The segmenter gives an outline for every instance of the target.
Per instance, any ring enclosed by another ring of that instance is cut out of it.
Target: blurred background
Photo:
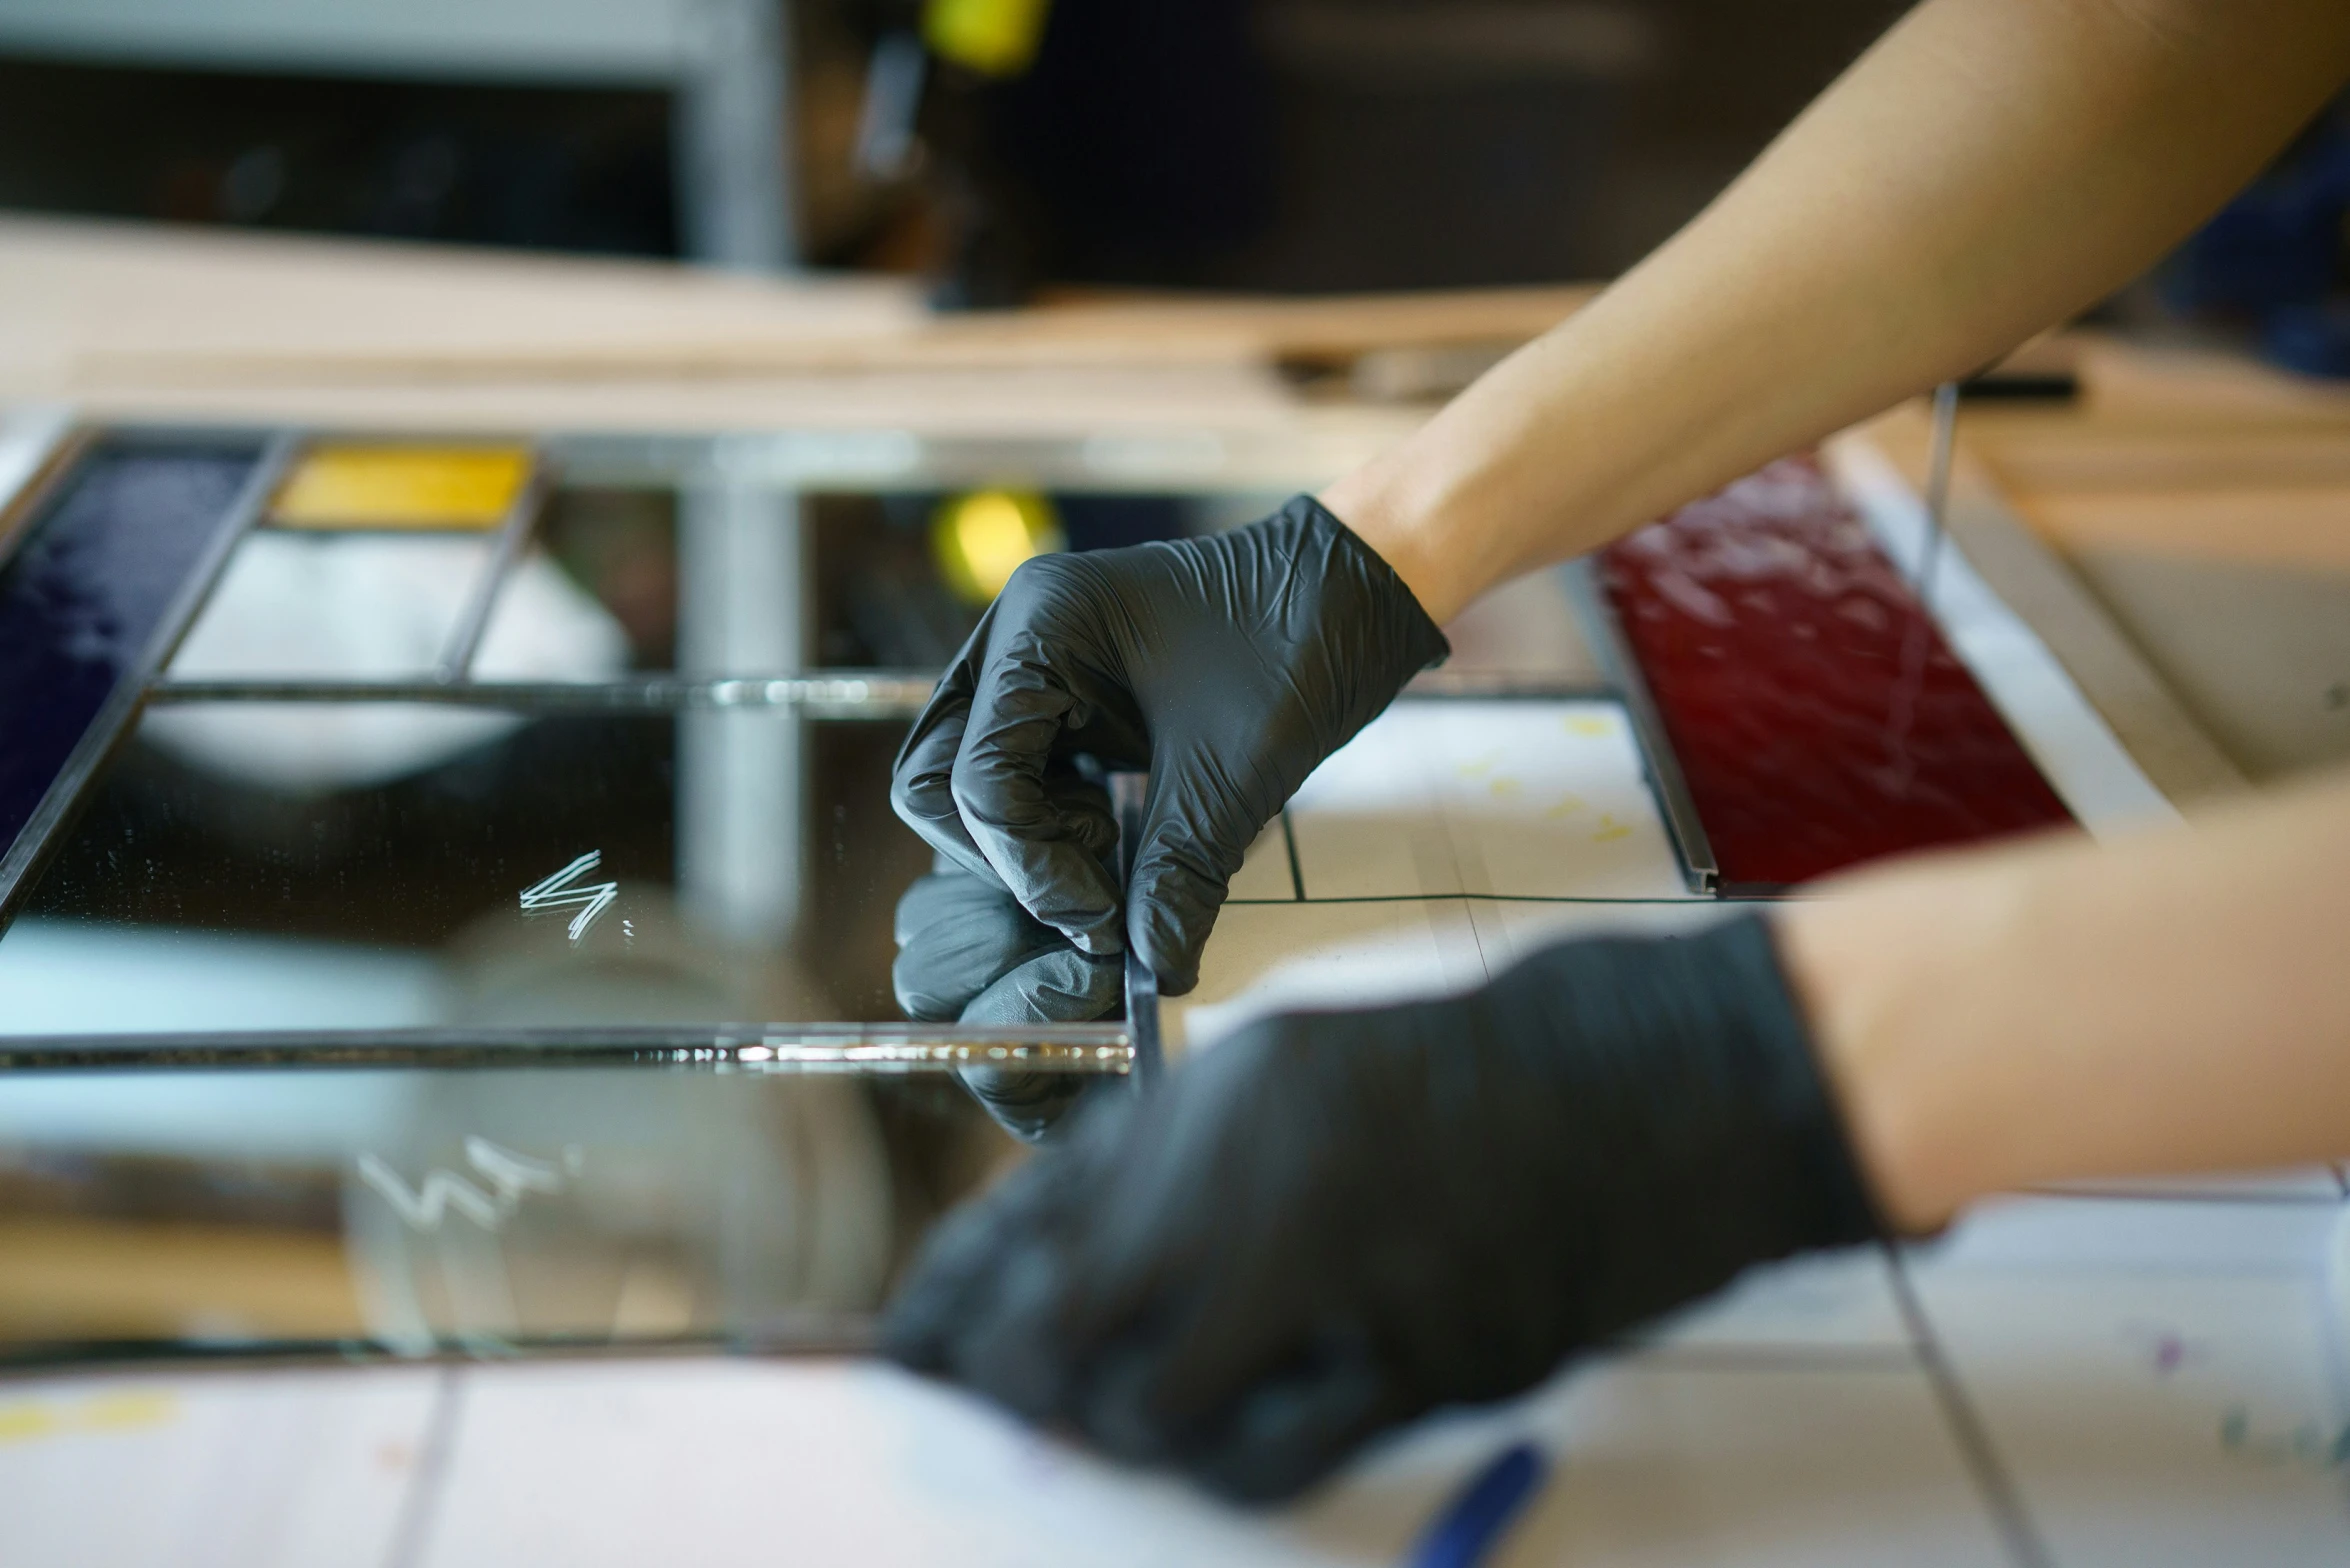
[[[1720,0],[470,0],[0,0],[0,208],[698,261],[758,271],[807,266],[921,275],[948,309],[1015,305],[1050,290],[1109,285],[1315,292],[1456,287],[1612,276],[1694,214],[1905,6],[1898,0],[1826,0],[1769,9]],[[2187,321],[2257,338],[2264,353],[2304,373],[2350,373],[2350,330],[2339,298],[2350,145],[2337,114],[2159,279],[2109,308],[2137,327]]]
[[[1710,0],[476,0],[220,0],[0,0],[0,205],[43,211],[780,266],[800,264],[931,274],[957,302],[994,303],[1041,285],[1115,284],[1297,290],[1454,286],[1600,276],[1622,269],[1692,214],[1897,13],[1899,0],[1832,0],[1770,9]]]

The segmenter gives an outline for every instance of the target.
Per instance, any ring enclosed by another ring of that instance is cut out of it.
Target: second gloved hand
[[[1170,995],[1195,985],[1200,950],[1248,846],[1317,764],[1377,715],[1411,676],[1446,653],[1444,638],[1388,564],[1310,497],[1300,496],[1268,519],[1221,536],[1041,558],[1023,564],[982,620],[914,727],[896,763],[892,804],[936,850],[971,872],[998,878],[1028,911],[1092,955],[1120,953],[1130,937]],[[1117,838],[1104,791],[1078,771],[1080,755],[1108,769],[1151,773],[1144,829],[1131,879],[1132,911],[1104,863]]]
[[[1251,1027],[1175,1071],[1157,1094],[1115,1098],[936,1232],[885,1317],[884,1348],[910,1366],[967,1383],[1032,1419],[1066,1428],[1126,1460],[1177,1467],[1219,1491],[1256,1500],[1288,1496],[1330,1471],[1370,1434],[1442,1404],[1496,1399],[1531,1387],[1568,1356],[1724,1284],[1749,1264],[1873,1236],[1872,1210],[1764,923],[1751,915],[1687,940],[1591,940],[1548,949],[1469,996],[1370,1011],[1282,1016]]]

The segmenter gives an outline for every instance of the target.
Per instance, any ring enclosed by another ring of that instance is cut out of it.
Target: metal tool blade
[[[1129,936],[1124,966],[1126,1018],[1132,1056],[1132,1072],[1137,1085],[1147,1091],[1155,1085],[1165,1068],[1159,1025],[1159,980],[1136,950]],[[1133,874],[1142,843],[1148,787],[1147,773],[1122,772],[1110,774],[1111,799],[1118,823],[1120,877],[1131,901]]]
[[[1911,586],[1918,599],[1930,612],[1936,572],[1944,540],[1960,387],[1956,381],[1945,381],[1935,389],[1932,406],[1932,432],[1925,500],[1928,528]]]

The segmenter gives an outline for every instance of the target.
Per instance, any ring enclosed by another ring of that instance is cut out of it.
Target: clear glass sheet
[[[170,677],[177,680],[394,678],[424,676],[438,665],[491,558],[491,542],[483,537],[442,533],[310,532],[261,528],[241,540],[206,605],[170,664]]]
[[[105,775],[0,946],[0,1040],[37,1037],[61,1046],[98,1036],[305,1034],[323,1057],[342,1035],[421,1030],[416,1046],[536,1049],[566,1042],[728,1043],[731,1061],[770,1063],[792,1041],[833,1042],[843,1065],[874,1058],[841,1053],[907,1033],[891,987],[894,905],[932,857],[888,807],[889,770],[905,721],[824,722],[781,708],[606,714],[392,703],[189,702],[155,707]],[[1090,1048],[1123,1039],[1111,1026],[1074,1032]]]
[[[500,591],[472,673],[481,680],[587,679],[628,670],[671,670],[676,665],[681,602],[676,493],[663,488],[579,487],[554,490],[536,526],[537,547],[523,558]]]
[[[941,510],[963,490],[795,491],[756,479],[559,486],[538,523],[537,544],[501,588],[472,675],[483,681],[591,681],[634,670],[748,675],[809,668],[935,670],[954,657],[985,605],[956,584],[942,559]],[[1053,533],[1070,549],[1098,548],[1212,531],[1270,508],[1245,499],[1177,494],[1106,494],[1071,491],[1040,496]]]
[[[108,711],[135,694],[129,683],[146,679],[160,640],[176,634],[186,612],[189,579],[206,570],[243,520],[237,505],[265,461],[260,440],[229,437],[214,442],[104,441],[80,461],[21,537],[0,539],[0,899],[9,895],[21,833],[46,831],[44,802],[62,774],[80,769],[75,755],[96,724],[112,734]]]
[[[396,1354],[722,1341],[786,1349],[854,1346],[921,1235],[940,1213],[1019,1156],[1019,1149],[949,1079],[774,1076],[733,1083],[711,1074],[576,1071],[0,1074],[0,1299],[0,1362],[141,1354],[373,1349]]]

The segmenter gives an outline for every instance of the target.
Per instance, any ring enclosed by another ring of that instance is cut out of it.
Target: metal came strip
[[[782,708],[806,710],[811,716],[874,719],[914,716],[929,699],[936,677],[928,672],[846,671],[812,675],[688,677],[661,675],[583,682],[479,682],[475,681],[250,679],[164,681],[150,688],[149,700],[157,703],[286,702],[323,703],[393,702],[486,707],[538,712],[657,712],[681,710]]]
[[[1036,1025],[1016,1028],[946,1025],[771,1024],[688,1029],[273,1031],[182,1034],[0,1036],[0,1072],[335,1068],[340,1069],[691,1068],[756,1072],[905,1072],[1005,1065],[1032,1070],[1124,1074],[1134,1055],[1129,1029],[1118,1025]]]
[[[1720,891],[1719,865],[1677,759],[1657,705],[1622,634],[1622,630],[1599,585],[1591,562],[1585,557],[1564,567],[1570,600],[1597,662],[1625,709],[1652,789],[1683,865],[1686,883],[1693,893],[1716,894]]]
[[[211,437],[119,438],[97,442],[55,486],[0,576],[0,810],[0,927],[11,917],[58,828],[70,815],[84,787],[123,737],[155,673],[169,659],[244,530],[265,505],[293,448],[289,438]]]

